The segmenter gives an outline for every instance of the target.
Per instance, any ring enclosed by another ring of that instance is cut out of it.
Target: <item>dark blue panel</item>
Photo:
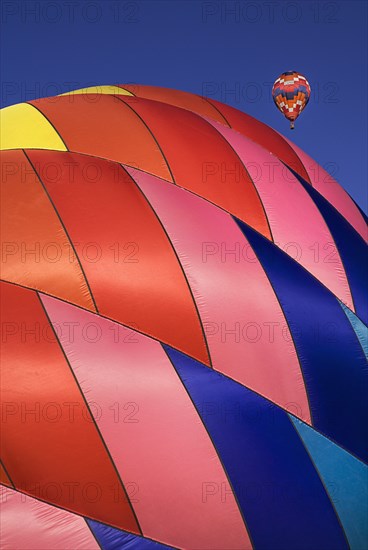
[[[239,226],[249,241],[265,270],[278,297],[290,326],[301,364],[311,407],[313,424],[321,431],[364,460],[368,459],[366,437],[364,425],[367,419],[366,397],[368,374],[366,361],[362,349],[348,320],[335,296],[295,261],[269,241],[237,219]]]
[[[343,533],[330,501],[310,459],[287,414],[281,409],[241,385],[177,351],[164,346],[172,362],[199,412],[217,450],[231,483],[228,487],[210,487],[211,494],[207,496],[206,485],[202,491],[202,498],[226,498],[226,493],[233,488],[247,525],[254,547],[260,549],[310,550],[314,549],[335,550],[347,547]]]
[[[367,253],[368,249],[366,244],[362,238],[346,220],[324,197],[309,184],[304,181],[297,173],[291,170],[295,176],[301,183],[309,194],[321,213],[327,224],[341,257],[349,282],[357,315],[362,319],[366,325],[368,322],[368,295],[367,291],[368,271],[368,257]]]
[[[103,550],[169,550],[171,547],[152,541],[112,527],[92,520],[86,519],[99,544]]]

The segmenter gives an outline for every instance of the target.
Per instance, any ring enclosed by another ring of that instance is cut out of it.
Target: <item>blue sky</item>
[[[367,51],[367,3],[356,0],[337,1],[246,0],[242,1],[160,0],[127,1],[123,0],[2,0],[2,28],[1,69],[2,73],[1,106],[94,84],[121,83],[136,83],[166,86],[206,95],[228,103],[252,115],[284,133],[329,170],[348,191],[363,209],[367,212]],[[271,83],[282,72],[291,69],[303,73],[312,85],[312,97],[306,110],[299,118],[293,133],[288,130],[288,123],[276,109],[271,99]]]

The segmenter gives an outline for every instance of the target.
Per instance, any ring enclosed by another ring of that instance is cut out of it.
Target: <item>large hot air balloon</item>
[[[276,106],[280,111],[290,122],[290,129],[294,129],[294,122],[308,103],[310,97],[311,91],[310,85],[305,77],[296,71],[289,71],[281,74],[276,80],[272,90],[272,96]]]
[[[366,221],[361,211],[338,183],[300,149],[265,124],[223,103],[178,91],[154,87],[121,85],[96,88],[11,106],[2,110],[2,346],[2,549],[120,549],[259,550],[364,549],[367,540],[366,341]]]

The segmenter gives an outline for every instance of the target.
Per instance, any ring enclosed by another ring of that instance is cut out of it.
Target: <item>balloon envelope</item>
[[[289,71],[281,74],[276,80],[272,89],[272,96],[276,106],[287,119],[294,122],[308,103],[310,97],[311,91],[310,85],[305,77],[296,71]]]
[[[255,549],[365,548],[367,500],[366,387],[366,219],[355,203],[331,176],[291,142],[261,122],[223,103],[182,92],[147,86],[121,85],[95,88],[9,107],[2,111],[2,309],[3,347],[1,378],[3,411],[1,479],[3,487],[2,546],[9,549],[156,549],[172,547],[193,550]]]

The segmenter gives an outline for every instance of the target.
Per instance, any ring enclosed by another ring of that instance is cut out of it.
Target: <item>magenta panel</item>
[[[57,330],[65,352],[88,402],[122,479],[145,536],[180,548],[208,548],[219,550],[229,547],[246,549],[251,547],[242,518],[233,495],[229,495],[223,503],[220,491],[216,498],[206,498],[206,484],[210,482],[220,489],[228,483],[218,456],[193,404],[160,343],[113,322],[47,296],[42,296],[42,300]],[[71,326],[74,332],[71,337]]]
[[[238,133],[218,123],[210,121],[235,149],[248,170],[258,191],[264,206],[270,225],[274,241],[278,246],[296,260],[326,286],[344,303],[354,311],[354,306],[344,267],[339,253],[327,225],[315,204],[301,184],[279,159],[254,142]]]
[[[300,366],[293,343],[289,334],[286,321],[275,294],[263,269],[245,238],[230,215],[201,198],[162,181],[148,174],[133,169],[131,174],[155,209],[166,229],[185,271],[202,319],[214,368],[228,375],[287,409],[292,405],[293,411],[297,402],[297,414],[309,423],[310,414]],[[183,211],[191,214],[183,216]]]
[[[2,550],[92,550],[100,548],[83,518],[79,516],[37,500],[31,497],[1,486],[1,546]]]

